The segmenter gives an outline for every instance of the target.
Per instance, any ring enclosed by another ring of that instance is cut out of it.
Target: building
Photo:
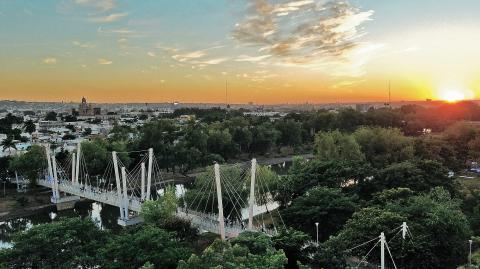
[[[92,104],[87,103],[87,101],[85,97],[83,97],[80,105],[78,110],[79,116],[91,116],[100,115],[101,113],[101,108],[97,107],[93,107]]]

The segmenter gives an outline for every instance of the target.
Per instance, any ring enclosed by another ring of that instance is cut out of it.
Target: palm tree
[[[7,148],[10,154],[12,146],[15,150],[16,148],[13,138],[11,136],[7,136],[7,138],[6,139],[2,141],[1,146],[3,147],[3,151],[5,151]]]

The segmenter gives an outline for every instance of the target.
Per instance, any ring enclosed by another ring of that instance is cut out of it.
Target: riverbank
[[[51,192],[47,189],[43,188],[35,188],[23,193],[19,193],[14,189],[7,189],[5,196],[0,197],[0,221],[6,221],[12,219],[19,218],[27,216],[34,214],[40,210],[49,208],[55,206],[51,204],[50,199]]]

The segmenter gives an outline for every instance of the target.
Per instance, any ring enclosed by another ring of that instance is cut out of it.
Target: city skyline
[[[82,95],[97,103],[151,103],[170,102],[225,103],[225,81],[228,81],[228,102],[269,104],[290,103],[380,102],[388,100],[388,83],[392,85],[392,101],[409,101],[431,99],[457,100],[478,98],[480,63],[474,61],[480,57],[480,52],[476,49],[480,44],[480,20],[475,12],[480,6],[477,1],[421,1],[383,2],[372,0],[357,0],[348,2],[303,0],[292,1],[238,0],[167,1],[64,0],[60,1],[0,1],[0,24],[9,26],[0,29],[0,59],[3,67],[0,71],[0,98],[33,101],[78,101]]]

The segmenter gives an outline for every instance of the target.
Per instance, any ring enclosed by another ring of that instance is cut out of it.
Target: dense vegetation
[[[472,103],[458,103],[429,108],[406,106],[399,109],[381,109],[360,113],[349,109],[334,113],[325,111],[296,113],[271,121],[265,118],[241,116],[238,111],[227,111],[219,109],[176,111],[178,115],[195,114],[198,120],[180,124],[171,119],[155,120],[135,130],[125,126],[116,126],[108,139],[84,142],[84,155],[91,161],[91,171],[102,171],[111,150],[124,151],[153,147],[157,157],[166,169],[185,171],[223,161],[265,154],[271,155],[290,152],[313,151],[316,157],[311,160],[296,158],[287,175],[276,177],[268,183],[272,198],[280,204],[279,211],[286,228],[271,238],[258,233],[246,232],[227,242],[221,242],[208,235],[200,234],[186,222],[173,216],[178,202],[170,189],[159,200],[145,203],[142,212],[145,224],[118,233],[100,230],[88,220],[62,219],[50,224],[39,225],[14,237],[13,249],[0,251],[0,264],[7,268],[254,268],[347,268],[352,264],[356,265],[374,245],[368,244],[352,249],[384,232],[398,268],[454,268],[467,262],[469,238],[474,240],[474,252],[479,242],[477,238],[480,232],[480,190],[476,177],[472,179],[461,178],[457,175],[474,175],[466,170],[480,159],[480,130],[467,121],[480,119],[480,109]],[[39,168],[26,165],[39,154],[34,146],[30,152],[11,161],[11,167],[28,173]],[[405,221],[409,227],[409,236],[403,241],[397,229]],[[135,163],[140,156],[133,154],[124,154],[120,157],[124,163]],[[378,250],[367,258],[372,267],[379,263]],[[480,268],[480,254],[474,254],[472,268]],[[189,195],[194,195],[203,179],[200,175]],[[317,246],[315,225],[320,223]],[[47,255],[53,250],[56,255]]]

